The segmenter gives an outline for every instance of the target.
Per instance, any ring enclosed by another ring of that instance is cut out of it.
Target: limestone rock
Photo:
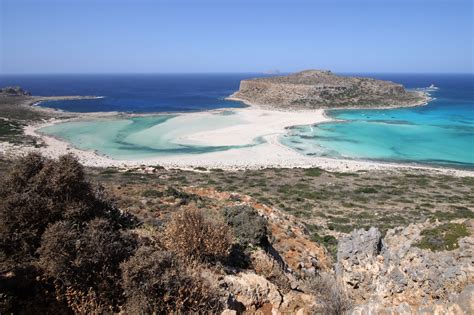
[[[282,302],[283,298],[277,287],[263,277],[252,273],[240,273],[236,275],[229,275],[224,277],[224,282],[229,292],[233,294],[235,300],[243,306],[245,311],[255,311],[265,305],[270,304],[272,309],[278,309]]]
[[[469,315],[474,313],[474,285],[468,285],[456,298],[453,302],[440,303],[440,302],[422,306],[412,305],[406,302],[401,303],[398,305],[386,305],[379,303],[369,303],[356,306],[348,313],[352,315],[392,314],[421,315],[428,315],[437,314],[442,315],[446,314],[455,315]]]
[[[427,228],[432,228],[434,223],[428,222],[422,224],[413,224],[403,228],[397,228],[387,231],[386,235],[382,240],[379,231],[373,228],[368,231],[356,230],[349,235],[341,239],[338,251],[336,273],[344,282],[349,287],[356,304],[363,304],[364,308],[355,308],[356,314],[370,314],[379,312],[374,305],[398,305],[399,309],[390,310],[399,313],[409,313],[408,307],[400,306],[404,302],[408,305],[420,305],[430,307],[437,307],[446,311],[448,306],[453,310],[470,308],[464,303],[456,303],[451,306],[447,305],[474,279],[474,240],[472,236],[459,239],[459,248],[451,251],[444,251],[434,252],[413,246],[421,239],[420,232]],[[469,289],[465,295],[472,294]],[[371,300],[372,304],[366,302]]]

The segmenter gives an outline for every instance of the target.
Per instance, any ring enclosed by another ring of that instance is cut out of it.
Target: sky
[[[0,74],[29,73],[141,73],[256,72],[275,70],[290,72],[306,69],[328,69],[336,72],[435,73],[473,73],[473,0],[220,0],[0,0]]]

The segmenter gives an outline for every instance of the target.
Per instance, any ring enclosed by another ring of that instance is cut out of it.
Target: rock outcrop
[[[286,76],[279,76],[242,80],[238,91],[229,97],[233,99],[237,99],[252,104],[282,109],[305,109],[328,108],[345,108],[354,107],[363,108],[386,107],[398,107],[419,105],[429,99],[422,92],[406,91],[402,84],[368,78],[339,76],[327,71],[308,70]]]
[[[273,207],[261,204],[249,196],[225,192],[219,192],[209,188],[187,187],[186,192],[218,201],[224,204],[245,205],[253,208],[266,219],[271,236],[269,240],[269,248],[255,248],[250,255],[250,269],[234,269],[220,278],[220,285],[225,291],[226,310],[223,314],[255,313],[260,314],[310,314],[320,310],[336,309],[342,302],[347,303],[348,313],[360,315],[385,314],[473,314],[474,292],[474,253],[473,220],[460,222],[469,229],[470,236],[464,236],[458,239],[459,246],[452,250],[434,251],[418,247],[423,237],[423,232],[443,224],[429,221],[388,230],[384,237],[377,228],[355,230],[339,240],[336,266],[323,246],[310,240],[300,220]],[[331,291],[337,285],[341,284],[339,299],[337,290]]]
[[[383,240],[378,229],[372,228],[368,231],[362,230],[356,230],[341,240],[338,249],[336,273],[350,289],[352,297],[359,306],[354,309],[354,314],[375,314],[389,312],[412,314],[423,313],[423,310],[444,313],[463,314],[460,310],[468,309],[474,302],[473,287],[467,285],[474,283],[474,240],[472,236],[461,238],[459,242],[459,248],[451,251],[442,251],[434,252],[414,246],[421,238],[420,234],[424,229],[433,227],[433,223],[427,222],[423,224],[413,224],[404,228],[397,228],[389,230]]]
[[[322,271],[328,271],[331,267],[331,258],[324,246],[311,241],[304,226],[298,219],[275,208],[260,203],[248,196],[233,194],[226,192],[218,192],[211,189],[203,188],[194,188],[187,190],[195,195],[210,197],[214,199],[229,200],[235,199],[234,204],[238,205],[245,204],[252,207],[262,216],[267,220],[268,226],[271,236],[270,244],[273,250],[280,255],[287,270],[291,272],[295,272],[305,274],[313,274]]]
[[[13,86],[15,87],[8,86],[10,87],[0,88],[0,96],[32,96],[30,95],[32,94],[27,91],[18,86]]]

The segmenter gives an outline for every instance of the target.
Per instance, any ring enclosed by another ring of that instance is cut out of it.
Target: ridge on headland
[[[31,96],[31,93],[18,86],[7,86],[9,87],[0,88],[0,96]]]
[[[307,70],[285,76],[276,76],[250,79],[241,81],[239,90],[228,98],[245,102],[253,105],[257,105],[273,107],[279,109],[305,109],[328,108],[381,108],[413,106],[421,105],[430,99],[423,93],[416,91],[407,91],[404,86],[393,82],[361,77],[340,76],[326,70]]]

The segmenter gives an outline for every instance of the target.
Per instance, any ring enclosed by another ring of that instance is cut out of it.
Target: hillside
[[[427,96],[420,92],[406,90],[401,84],[368,78],[343,76],[335,75],[331,71],[307,70],[286,76],[277,76],[245,80],[241,81],[239,90],[230,96],[230,99],[237,99],[253,105],[259,105],[282,109],[305,109],[328,108],[349,108],[353,107],[362,108],[397,107],[420,105],[428,100]]]
[[[52,160],[31,154],[13,163],[0,163],[0,240],[0,312],[5,313],[38,313],[55,312],[63,314],[106,313],[154,313],[291,314],[339,314],[396,313],[419,314],[434,313],[471,314],[474,297],[472,262],[474,241],[472,237],[473,225],[472,200],[465,190],[472,190],[472,178],[438,177],[420,173],[332,173],[317,169],[272,169],[238,172],[199,169],[194,171],[168,170],[161,167],[128,169],[84,169],[71,155]],[[440,192],[449,197],[449,206],[436,202]],[[364,185],[380,181],[384,182],[370,187]],[[407,191],[402,198],[397,191]],[[298,183],[289,187],[286,182]]]

